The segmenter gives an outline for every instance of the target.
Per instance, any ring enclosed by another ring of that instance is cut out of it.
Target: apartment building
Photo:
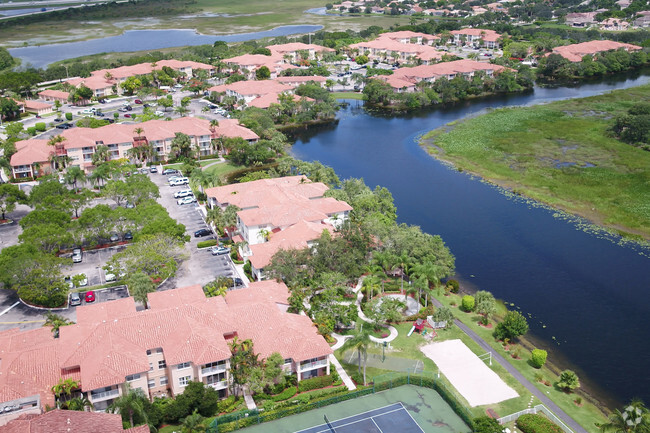
[[[159,60],[161,61],[150,63],[144,63],[116,68],[93,71],[90,77],[84,78],[75,78],[67,80],[66,82],[76,87],[84,86],[90,88],[93,92],[95,97],[99,98],[115,94],[119,94],[123,93],[121,85],[130,77],[134,77],[151,74],[155,71],[161,70],[165,67],[169,67],[175,71],[184,74],[187,78],[191,78],[196,70],[204,70],[211,76],[214,72],[214,66],[197,62],[189,61],[167,60]]]
[[[468,28],[457,30],[450,31],[454,38],[454,43],[457,45],[466,45],[481,46],[490,49],[495,49],[499,48],[498,40],[502,35],[490,29]]]
[[[171,151],[172,142],[178,132],[188,135],[194,148],[199,148],[202,156],[213,154],[212,139],[240,137],[250,142],[255,142],[260,138],[252,131],[240,125],[237,119],[222,119],[218,125],[212,126],[208,120],[194,117],[184,117],[169,121],[153,120],[137,124],[112,124],[97,128],[74,128],[66,130],[61,134],[65,141],[54,147],[47,145],[47,139],[33,139],[16,142],[18,152],[12,156],[10,163],[15,177],[27,177],[44,168],[51,155],[66,155],[72,159],[70,165],[78,166],[87,172],[93,169],[92,158],[98,145],[108,146],[110,159],[130,159],[129,150],[135,147],[147,144],[152,146],[156,155],[154,160],[165,160]]]
[[[359,55],[367,55],[370,60],[409,62],[414,62],[418,61],[422,64],[429,64],[434,61],[441,59],[445,52],[437,50],[429,45],[437,38],[436,36],[404,31],[404,32],[385,33],[381,35],[376,39],[370,41],[351,44],[349,48],[357,51]]]
[[[149,426],[145,424],[140,426],[124,429],[121,414],[116,414],[74,411],[55,409],[48,412],[32,414],[22,414],[17,418],[7,423],[4,427],[0,427],[0,433],[122,433],[150,433]],[[2,415],[0,415],[0,426],[4,425],[1,420]]]
[[[104,410],[128,389],[141,389],[148,397],[180,395],[190,381],[199,381],[215,389],[224,397],[229,394],[231,353],[229,345],[235,338],[252,340],[255,352],[263,359],[278,351],[285,360],[285,372],[297,375],[298,380],[329,374],[329,355],[333,352],[307,316],[287,313],[289,292],[284,284],[273,281],[253,283],[247,288],[231,292],[225,297],[206,298],[200,285],[149,294],[149,309],[137,311],[133,297],[77,307],[77,323],[60,328],[60,337],[56,340],[49,328],[21,331],[14,329],[0,333],[0,406],[6,408],[2,416],[5,423],[22,415],[54,406],[55,402],[51,388],[62,379],[73,379],[80,384],[75,392],[88,398],[96,410]]]
[[[642,47],[630,44],[606,40],[596,40],[582,43],[556,47],[551,52],[562,56],[571,62],[580,62],[585,55],[597,55],[598,53],[621,49],[628,51],[637,51],[642,49]]]
[[[308,60],[314,60],[320,55],[326,52],[335,52],[334,49],[313,44],[308,44],[297,42],[282,44],[267,46],[267,47],[271,52],[280,56],[284,59],[292,62],[296,62],[303,58],[303,55]]]
[[[247,54],[226,59],[222,61],[229,66],[232,72],[236,72],[245,75],[247,79],[251,80],[255,79],[255,74],[258,69],[265,66],[270,70],[270,78],[276,78],[283,70],[295,68],[295,66],[285,63],[283,55],[272,52],[272,56],[268,56],[261,54]]]
[[[378,78],[385,81],[398,92],[411,92],[415,91],[417,83],[424,81],[434,83],[437,79],[444,78],[451,80],[457,76],[461,76],[466,79],[471,79],[478,71],[482,71],[489,77],[509,68],[498,65],[464,59],[460,60],[440,63],[432,65],[425,65],[408,68],[400,68],[394,71],[393,75]]]

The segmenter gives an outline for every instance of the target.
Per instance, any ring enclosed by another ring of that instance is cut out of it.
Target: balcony
[[[315,369],[325,367],[328,365],[328,359],[326,358],[324,359],[312,362],[302,363],[300,365],[300,371],[312,370]]]
[[[91,391],[90,396],[91,396],[91,400],[94,404],[94,402],[102,401],[117,397],[119,396],[119,390],[118,388],[107,391],[95,392]]]
[[[22,173],[31,172],[31,167],[29,166],[18,166],[13,169],[15,173]]]
[[[226,370],[226,364],[221,364],[223,365],[212,366],[214,367],[202,368],[201,371],[201,375],[202,377],[219,373],[225,372]]]
[[[218,382],[208,383],[207,385],[211,387],[216,390],[219,390],[224,389],[228,387],[228,381],[224,379]]]

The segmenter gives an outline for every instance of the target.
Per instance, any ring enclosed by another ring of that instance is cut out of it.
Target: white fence
[[[446,327],[447,323],[447,321],[445,321],[437,322],[433,321],[432,316],[428,316],[427,319],[428,323],[433,327],[431,328],[437,329]]]
[[[559,426],[567,433],[575,433],[559,419],[556,415],[543,405],[540,404],[535,406],[534,408],[526,409],[512,414],[498,419],[497,421],[501,424],[513,421],[517,419],[522,415],[527,414],[535,414],[539,412],[543,412],[550,420]]]

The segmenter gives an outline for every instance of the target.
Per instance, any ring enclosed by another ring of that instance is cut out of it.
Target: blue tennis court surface
[[[425,433],[422,429],[412,417],[400,402],[387,406],[365,412],[342,419],[336,419],[332,416],[328,416],[330,425],[325,424],[302,430],[295,433]]]

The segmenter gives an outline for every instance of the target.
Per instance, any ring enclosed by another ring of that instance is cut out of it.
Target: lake
[[[453,169],[429,156],[417,143],[418,136],[452,121],[495,107],[538,104],[562,99],[591,96],[610,90],[646,84],[650,79],[647,75],[610,78],[603,81],[569,88],[536,88],[532,93],[489,98],[463,103],[447,108],[400,116],[389,116],[367,112],[360,101],[347,101],[351,104],[338,114],[339,124],[311,130],[299,136],[292,150],[294,156],[303,160],[316,160],[333,167],[341,178],[362,177],[369,186],[382,185],[393,193],[400,221],[421,226],[428,233],[440,235],[456,257],[458,278],[472,288],[488,290],[528,316],[531,332],[540,346],[553,351],[549,358],[553,361],[574,368],[583,381],[588,378],[589,388],[613,407],[638,396],[650,403],[650,376],[647,372],[647,363],[650,358],[650,322],[646,300],[650,282],[650,261],[647,250],[634,245],[618,246],[616,238],[583,230],[583,225],[554,215],[554,211],[504,193],[496,187]]]
[[[75,42],[14,48],[8,50],[12,56],[22,59],[24,65],[30,65],[37,68],[43,68],[52,63],[57,61],[100,53],[141,51],[162,49],[164,48],[213,44],[217,41],[234,42],[240,42],[262,38],[284,36],[309,33],[320,30],[323,26],[317,25],[291,25],[278,27],[265,31],[227,35],[202,35],[191,29],[151,30],[139,30],[125,31],[122,35]]]

